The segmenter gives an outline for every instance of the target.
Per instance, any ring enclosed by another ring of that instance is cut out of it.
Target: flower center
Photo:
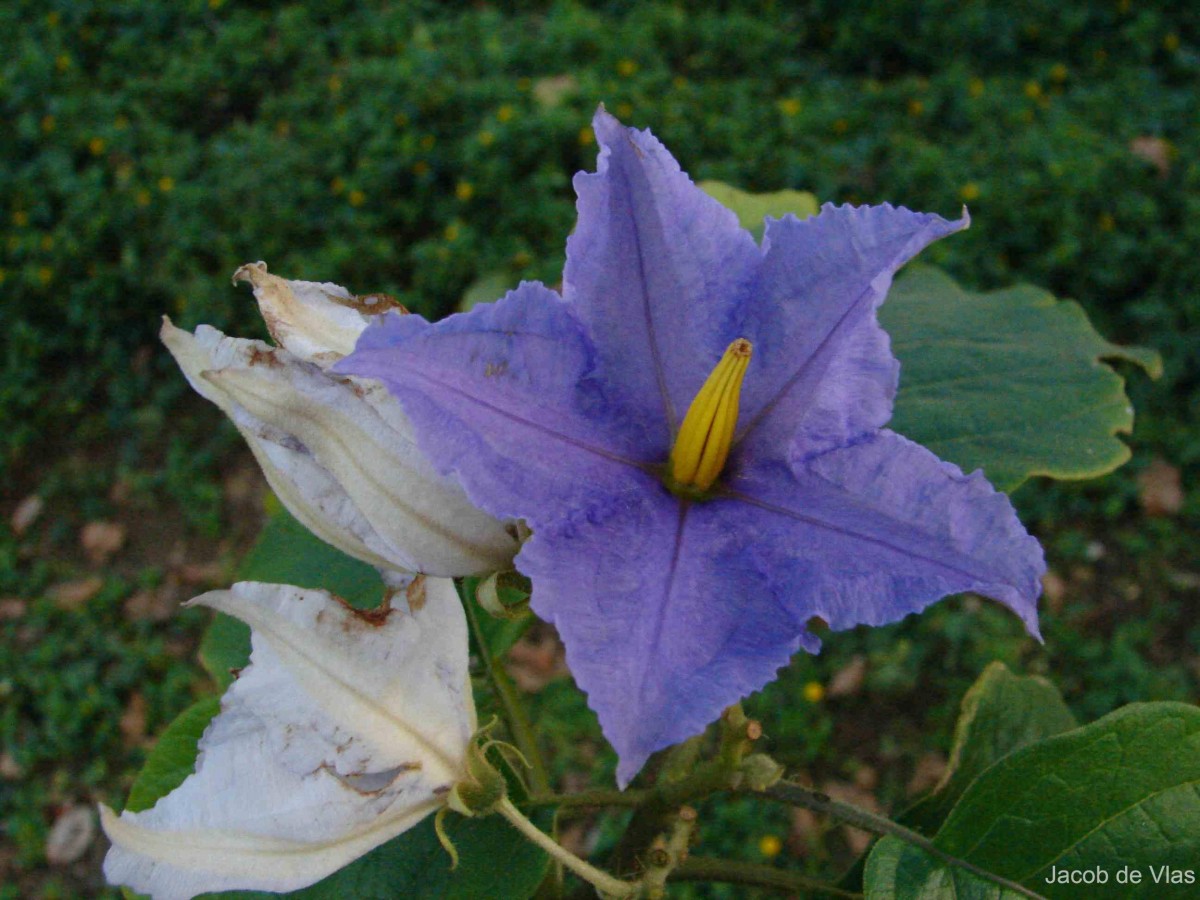
[[[730,344],[690,405],[671,452],[665,475],[665,482],[668,488],[677,493],[695,495],[707,491],[716,480],[725,464],[731,448],[738,416],[741,387],[752,352],[752,344],[744,338],[738,338]]]

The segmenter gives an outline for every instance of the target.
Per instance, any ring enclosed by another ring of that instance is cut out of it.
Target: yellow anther
[[[741,385],[753,351],[749,340],[739,338],[731,343],[699,391],[688,410],[671,453],[668,468],[668,484],[677,488],[705,491],[711,487],[723,468],[731,449],[738,416]]]

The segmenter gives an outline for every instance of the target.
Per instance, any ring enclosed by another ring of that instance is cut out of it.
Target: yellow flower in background
[[[508,104],[504,104],[497,110],[496,115],[497,120],[501,122],[507,122],[513,118],[514,114],[514,110],[512,106]]]
[[[89,152],[94,156],[100,156],[104,151],[106,147],[106,142],[101,137],[94,137],[89,140],[88,145]]]
[[[793,98],[788,98],[779,100],[778,107],[785,116],[792,117],[798,114],[802,107],[800,100]]]
[[[968,182],[961,187],[959,194],[961,199],[965,202],[969,202],[979,198],[980,190],[977,184],[973,182]]]
[[[348,202],[353,207],[360,207],[366,202],[366,195],[362,190],[354,189],[348,194]]]
[[[825,690],[822,684],[816,681],[809,681],[804,686],[802,694],[805,700],[810,703],[815,704],[821,702],[825,696]]]
[[[474,187],[469,181],[460,181],[456,186],[455,193],[457,198],[461,201],[468,201],[474,196]]]
[[[163,176],[158,181],[157,185],[160,191],[164,193],[169,193],[175,189],[175,180],[169,176]]]
[[[758,848],[761,855],[769,859],[773,858],[779,854],[783,848],[782,842],[778,836],[770,834],[760,838]]]
[[[617,63],[616,70],[621,77],[629,77],[636,73],[638,69],[638,63],[631,59],[622,59]]]

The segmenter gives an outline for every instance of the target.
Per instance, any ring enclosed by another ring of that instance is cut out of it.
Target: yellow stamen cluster
[[[667,484],[675,489],[707,491],[717,479],[729,455],[737,422],[741,387],[752,354],[752,346],[748,340],[740,338],[731,343],[703,385],[689,408],[672,449],[667,470]]]

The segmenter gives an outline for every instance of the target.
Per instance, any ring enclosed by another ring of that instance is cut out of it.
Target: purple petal
[[[1031,634],[1038,638],[1036,604],[1045,567],[1040,544],[1023,529],[1007,496],[994,490],[979,471],[968,476],[918,445],[885,429],[864,442],[795,464],[794,478],[782,467],[736,484],[737,496],[744,501],[730,518],[748,523],[770,521],[771,547],[763,549],[777,575],[791,583],[791,613],[803,621],[818,615],[837,631],[861,624],[877,625],[895,621],[949,594],[971,591],[996,599],[1017,614]]]
[[[746,305],[743,333],[754,345],[755,359],[747,376],[742,398],[743,417],[739,448],[747,463],[761,459],[779,458],[780,451],[795,444],[803,456],[812,455],[852,443],[889,421],[899,368],[876,321],[875,310],[883,302],[895,271],[929,243],[968,226],[966,217],[956,222],[891,206],[856,207],[826,205],[818,216],[801,221],[792,216],[768,221],[760,279],[752,301]]]
[[[769,569],[773,561],[758,550],[774,523],[762,515],[760,524],[731,521],[725,515],[738,504],[720,499],[700,504],[684,504],[647,476],[640,490],[584,520],[536,531],[517,558],[517,567],[533,579],[532,606],[539,615],[556,624],[566,646],[568,664],[620,758],[617,781],[624,787],[652,753],[699,733],[729,705],[767,683],[801,645],[814,653],[819,645],[789,609],[789,599]]]
[[[337,372],[380,379],[399,400],[415,427],[422,452],[443,472],[457,472],[471,501],[500,518],[523,517],[533,526],[588,508],[628,490],[630,478],[659,459],[642,459],[638,430],[623,422],[589,374],[593,364],[594,350],[572,305],[538,283],[524,283],[495,304],[485,304],[432,325],[416,315],[391,315],[364,331],[355,351],[334,367]]]
[[[730,341],[735,338],[736,313],[751,289],[761,255],[751,235],[740,227],[735,215],[698,189],[663,145],[648,132],[626,128],[601,108],[593,121],[601,151],[595,173],[577,173],[574,183],[578,196],[578,223],[568,245],[563,295],[578,302],[598,352],[598,374],[659,446],[665,449],[694,396]]]

